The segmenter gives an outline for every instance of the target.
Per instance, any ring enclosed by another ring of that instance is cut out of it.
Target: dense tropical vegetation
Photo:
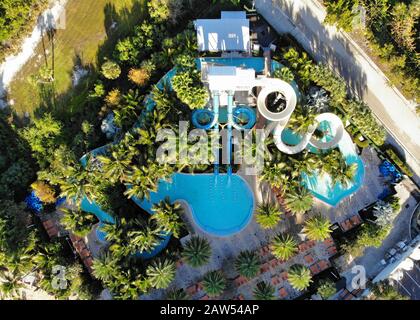
[[[0,4],[0,61],[2,61],[8,49],[14,49],[18,45],[21,35],[27,33],[32,26],[32,22],[36,21],[37,15],[48,4],[48,0],[2,0]]]
[[[409,300],[409,298],[399,293],[397,289],[390,284],[386,279],[385,281],[379,282],[371,285],[371,296],[370,298],[374,300]]]
[[[370,51],[384,66],[384,70],[393,85],[400,87],[405,95],[410,98],[418,100],[420,95],[419,84],[419,76],[420,72],[418,54],[419,44],[418,40],[420,11],[420,2],[416,0],[403,1],[379,0],[375,1],[365,0],[324,0],[328,14],[325,22],[329,24],[334,24],[347,31],[361,28],[364,37],[369,43]]]
[[[318,294],[325,300],[326,300],[335,294],[337,290],[334,282],[328,279],[320,282],[320,283],[317,290],[317,294]]]

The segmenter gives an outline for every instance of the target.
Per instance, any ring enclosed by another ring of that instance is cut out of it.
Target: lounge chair
[[[280,274],[280,278],[284,281],[286,281],[288,278],[288,273],[285,271]]]
[[[313,258],[312,254],[306,254],[308,255],[304,256],[304,259],[306,263],[311,264],[314,262],[314,258]]]
[[[186,292],[191,296],[195,295],[197,292],[197,287],[194,283],[194,285],[192,285],[186,288]]]
[[[284,298],[288,296],[288,293],[284,287],[283,287],[279,289],[279,293],[280,297]]]
[[[311,266],[309,268],[312,274],[315,275],[319,273],[320,271],[320,270],[317,264],[316,263]]]

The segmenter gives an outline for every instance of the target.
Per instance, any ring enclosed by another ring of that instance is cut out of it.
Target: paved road
[[[416,181],[420,183],[420,121],[414,110],[414,105],[405,99],[396,89],[389,86],[386,77],[361,49],[344,33],[337,31],[335,27],[325,26],[322,23],[326,15],[325,11],[316,0],[256,0],[256,6],[259,13],[279,32],[292,34],[306,50],[312,54],[317,60],[328,64],[347,81],[353,92],[367,102],[374,113],[390,132],[388,142],[397,147],[406,158],[407,162],[417,174]]]

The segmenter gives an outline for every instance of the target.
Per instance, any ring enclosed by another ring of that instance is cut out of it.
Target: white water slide
[[[340,118],[334,114],[330,113],[323,113],[316,116],[316,123],[310,127],[307,133],[298,144],[292,146],[284,143],[282,139],[282,133],[286,126],[297,104],[297,96],[295,91],[291,85],[280,79],[265,78],[256,80],[255,86],[263,88],[258,96],[257,106],[259,111],[266,119],[271,121],[276,124],[273,135],[275,143],[279,150],[287,154],[296,154],[303,151],[309,144],[318,149],[325,150],[335,148],[339,143],[343,137],[344,133],[344,127]],[[267,98],[273,93],[277,93],[283,95],[286,102],[285,108],[279,112],[271,112],[267,106]],[[325,121],[328,122],[332,132],[328,132],[333,138],[329,141],[322,141],[312,136],[320,123]]]

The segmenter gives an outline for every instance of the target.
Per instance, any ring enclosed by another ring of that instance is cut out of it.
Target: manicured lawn
[[[56,96],[67,96],[72,86],[72,75],[74,66],[80,61],[81,65],[97,67],[99,57],[106,55],[120,35],[124,35],[137,23],[142,19],[146,0],[69,0],[66,9],[66,29],[58,30],[54,37],[54,60],[55,88]],[[24,66],[10,86],[10,94],[9,98],[14,100],[14,109],[20,116],[25,112],[33,113],[40,104],[41,99],[37,88],[30,79],[32,75],[38,74],[39,68],[45,64],[43,44],[40,43],[32,59]],[[48,53],[47,58],[50,68],[52,61],[52,45],[47,36],[44,36],[44,43]],[[110,28],[114,20],[118,23],[116,29]]]

